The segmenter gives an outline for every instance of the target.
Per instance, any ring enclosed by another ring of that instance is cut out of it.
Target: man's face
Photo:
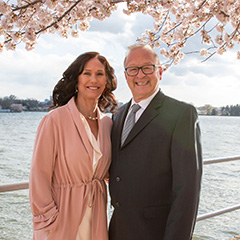
[[[125,70],[125,77],[127,81],[129,87],[132,93],[133,97],[136,102],[140,102],[140,101],[145,99],[152,95],[157,89],[159,85],[159,80],[161,80],[162,72],[162,68],[160,67],[155,67],[155,69],[153,73],[147,75],[143,73],[141,69],[139,69],[138,75],[134,76],[128,76],[127,72]],[[147,65],[158,65],[157,62],[156,58],[150,49],[142,48],[136,48],[131,51],[127,57],[125,63],[125,68],[134,67],[141,67]]]

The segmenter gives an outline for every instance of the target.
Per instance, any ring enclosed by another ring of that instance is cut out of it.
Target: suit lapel
[[[164,94],[160,91],[159,91],[142,114],[138,121],[136,123],[122,146],[123,147],[127,145],[130,141],[137,136],[139,132],[155,118],[159,113],[159,109],[161,106],[164,98]]]
[[[114,130],[113,128],[115,139],[114,137],[115,141],[114,145],[115,143],[120,149],[121,145],[121,136],[124,123],[126,116],[128,112],[129,106],[130,108],[131,101],[129,101],[129,102],[120,108],[122,109],[118,112],[117,112],[116,116],[113,117],[114,125]]]

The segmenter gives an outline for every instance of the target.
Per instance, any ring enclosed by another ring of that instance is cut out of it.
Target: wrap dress
[[[76,240],[79,233],[83,234],[81,228],[82,224],[86,223],[87,216],[91,216],[91,222],[90,226],[91,232],[91,240],[107,240],[107,191],[104,179],[108,171],[111,159],[111,146],[110,137],[112,121],[109,117],[105,116],[97,109],[98,123],[98,138],[95,143],[92,142],[78,111],[73,97],[67,104],[48,113],[42,120],[39,125],[36,137],[30,174],[29,195],[31,208],[33,215],[33,239],[40,240],[46,239],[49,240]]]

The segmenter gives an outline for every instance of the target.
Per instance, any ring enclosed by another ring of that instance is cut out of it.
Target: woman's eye
[[[85,72],[82,74],[86,75],[90,75],[90,73],[89,72]]]
[[[100,76],[104,75],[101,71],[100,73],[98,73],[96,74]]]

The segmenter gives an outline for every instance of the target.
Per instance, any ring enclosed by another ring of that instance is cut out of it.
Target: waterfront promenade
[[[8,184],[0,185],[0,193],[28,189],[29,187],[29,183],[27,182],[24,182],[20,183]],[[235,205],[237,206],[234,206],[216,211],[211,213],[204,214],[200,216],[198,216],[197,221],[200,221],[217,216],[228,212],[235,211],[240,209],[240,205]],[[204,165],[214,164],[219,163],[234,161],[240,160],[240,156],[233,156],[235,157],[209,159],[204,161]],[[231,238],[226,239],[228,240],[240,240],[240,235],[238,235]]]

